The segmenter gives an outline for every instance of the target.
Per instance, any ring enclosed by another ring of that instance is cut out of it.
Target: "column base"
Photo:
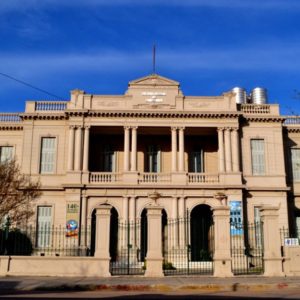
[[[135,185],[139,184],[138,183],[138,172],[133,172],[134,171],[130,172],[123,172],[123,183]]]
[[[171,179],[173,184],[186,185],[187,183],[187,177],[186,172],[175,172],[177,173],[172,173],[171,175]]]
[[[267,277],[272,276],[284,276],[284,273],[282,269],[282,260],[284,260],[280,257],[281,258],[264,258],[264,273],[263,275]]]
[[[163,258],[148,258],[147,256],[146,261],[146,267],[145,276],[148,277],[164,277],[163,268]]]
[[[231,258],[217,258],[219,259],[214,259],[214,277],[232,277],[233,275],[231,268]]]

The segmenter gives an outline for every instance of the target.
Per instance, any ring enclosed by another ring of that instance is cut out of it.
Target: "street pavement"
[[[300,277],[269,277],[249,276],[226,278],[205,277],[197,276],[153,278],[135,276],[125,277],[114,277],[107,278],[67,277],[0,277],[0,299],[19,299],[23,298],[32,299],[64,299],[68,298],[77,299],[95,299],[99,298],[134,299],[138,299],[142,298],[149,299],[234,299],[256,299],[261,297],[272,299],[300,299]]]

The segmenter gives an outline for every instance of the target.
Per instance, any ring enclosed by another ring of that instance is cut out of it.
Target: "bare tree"
[[[34,214],[32,203],[41,194],[40,189],[40,182],[33,182],[29,176],[21,173],[19,166],[14,159],[0,164],[0,221],[4,219],[8,214],[12,222],[22,223],[30,218]]]

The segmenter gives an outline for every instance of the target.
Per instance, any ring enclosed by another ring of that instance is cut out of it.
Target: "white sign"
[[[285,238],[284,241],[285,246],[297,246],[299,245],[299,241],[298,238]]]
[[[150,96],[150,98],[148,98],[147,97],[146,102],[153,103],[159,103],[163,101],[163,99],[162,98],[158,98],[158,96],[166,96],[166,93],[162,92],[142,92],[142,95],[145,96]]]

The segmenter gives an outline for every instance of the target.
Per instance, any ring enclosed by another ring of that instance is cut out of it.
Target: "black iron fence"
[[[110,253],[111,257],[110,268],[111,275],[144,275],[146,267],[146,263],[145,259],[147,250],[147,224],[145,220],[143,221],[138,220],[136,221],[119,222],[116,228],[112,229],[111,235],[116,236],[116,243],[110,247]]]
[[[91,255],[90,246],[90,228],[81,228],[80,232],[76,230],[72,231],[68,230],[63,226],[54,227],[54,226],[25,226],[21,227],[5,227],[0,230],[0,255],[24,255],[55,256],[87,256]]]
[[[300,230],[294,230],[292,231],[287,228],[281,228],[280,231],[281,245],[284,246],[291,246],[295,245],[296,246],[300,245]]]
[[[250,274],[259,274],[263,273],[264,269],[263,260],[263,224],[260,222],[244,224],[244,223],[231,222],[230,224],[231,246],[232,270],[235,275]]]
[[[213,263],[214,241],[214,226],[210,219],[200,223],[190,219],[188,213],[186,218],[174,219],[168,220],[167,224],[164,229],[163,240],[163,254],[164,258],[163,269],[165,275],[213,275]]]

